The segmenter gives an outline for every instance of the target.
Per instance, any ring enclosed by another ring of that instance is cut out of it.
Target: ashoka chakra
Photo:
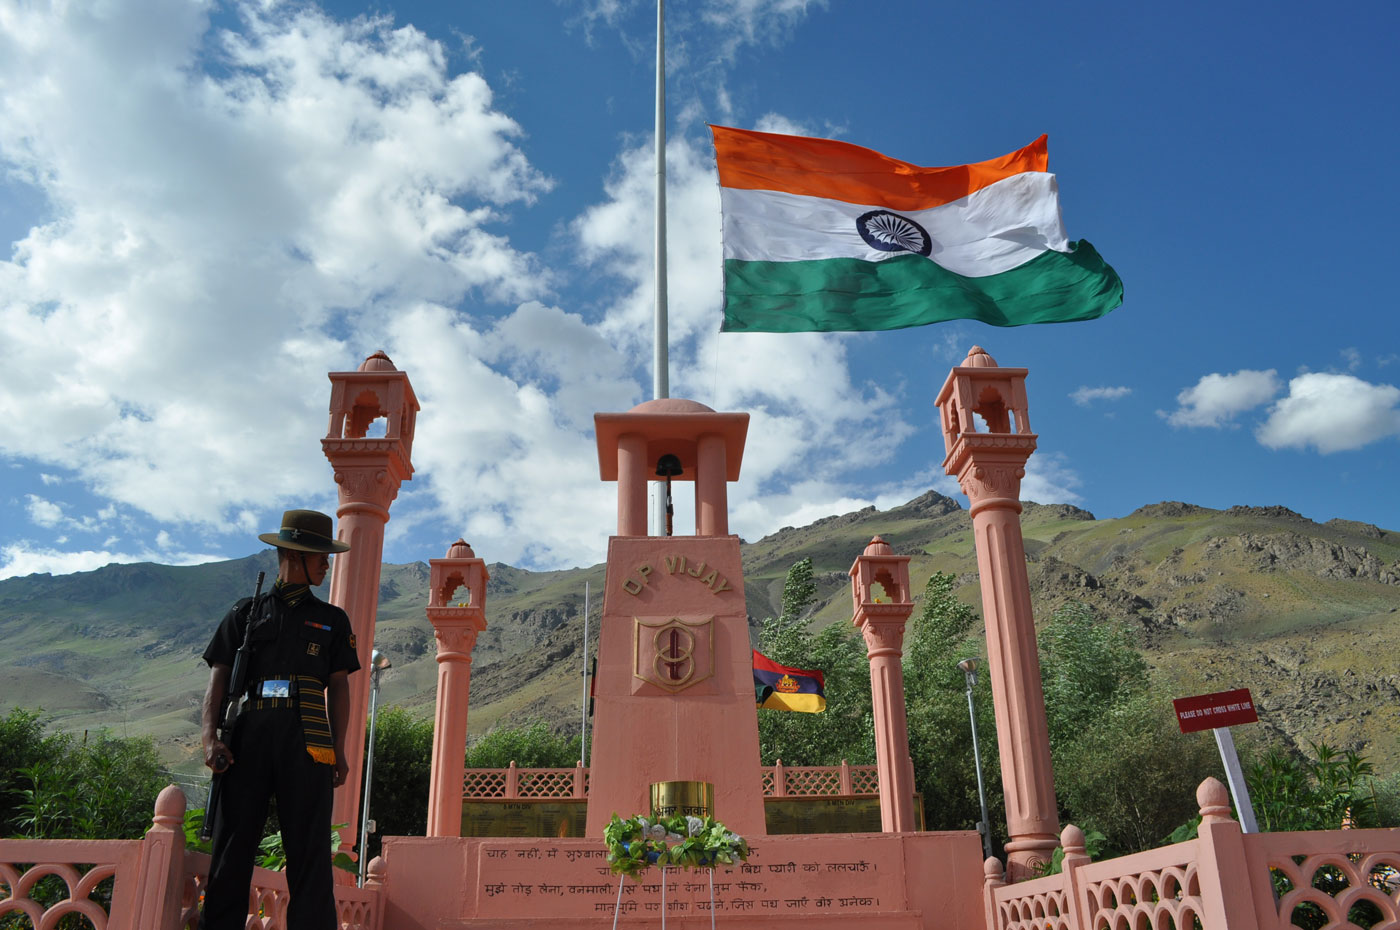
[[[887,252],[909,252],[925,256],[931,254],[932,242],[926,230],[916,222],[906,217],[885,210],[875,210],[860,216],[855,223],[863,240],[874,249]]]

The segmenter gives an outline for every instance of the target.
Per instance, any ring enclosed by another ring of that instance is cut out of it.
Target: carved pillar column
[[[982,348],[974,346],[962,365],[952,370],[937,399],[947,451],[943,465],[970,498],[988,646],[988,668],[992,687],[1010,841],[1006,843],[1009,880],[1016,881],[1033,876],[1036,865],[1048,860],[1059,843],[1059,826],[1048,733],[1021,527],[1019,493],[1025,463],[1036,448],[1036,435],[1031,432],[1024,383],[1027,369],[1000,368]],[[979,417],[986,427],[978,430]]]
[[[700,436],[697,442],[697,459],[695,485],[696,536],[728,536],[727,510],[726,455],[726,441],[722,434],[710,433]]]
[[[618,490],[618,536],[647,536],[647,498],[648,476],[647,446],[645,437],[634,432],[619,437],[616,451]]]
[[[361,669],[368,669],[373,645],[383,550],[384,527],[389,518],[389,508],[403,482],[412,479],[411,450],[418,403],[408,379],[382,351],[367,358],[355,372],[329,372],[332,387],[328,435],[322,440],[324,453],[332,465],[339,493],[337,538],[351,545],[351,551],[335,556],[331,577],[330,600],[347,612],[354,632]],[[335,794],[332,822],[347,824],[342,832],[349,842],[357,837],[366,721],[371,677],[367,672],[350,676],[350,713],[345,742],[349,776]]]
[[[914,779],[909,747],[901,657],[905,627],[913,608],[909,595],[908,556],[894,556],[891,547],[880,536],[875,536],[850,569],[854,607],[853,623],[859,628],[866,643],[870,665],[882,832],[911,832],[917,829],[913,809]]]
[[[437,645],[438,678],[427,819],[427,836],[459,836],[461,831],[465,745],[468,720],[471,655],[478,633],[485,628],[485,588],[489,575],[484,563],[461,538],[449,547],[446,558],[430,560],[430,600],[426,613],[435,630]]]

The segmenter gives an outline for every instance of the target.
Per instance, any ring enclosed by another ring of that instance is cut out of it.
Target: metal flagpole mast
[[[666,162],[664,0],[657,0],[656,82],[655,99],[655,158],[656,192],[654,264],[655,282],[655,302],[653,399],[669,398],[669,383],[666,244]],[[653,535],[664,535],[664,530],[658,528],[664,519],[664,506],[659,499],[661,492],[658,483],[653,482],[651,498],[652,528]]]
[[[666,160],[664,14],[664,0],[657,0],[657,42],[655,108],[656,211],[655,216],[655,251],[654,262],[656,283],[654,367],[654,398],[665,398],[669,396],[667,296],[666,241]]]

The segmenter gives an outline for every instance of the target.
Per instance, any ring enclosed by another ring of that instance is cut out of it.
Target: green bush
[[[0,724],[0,789],[4,789],[3,826],[6,835],[42,838],[119,839],[140,838],[150,825],[156,797],[165,784],[153,741],[148,738],[123,738],[104,733],[80,739],[64,732],[45,735],[38,713],[15,708]]]
[[[520,768],[553,768],[574,766],[580,757],[580,738],[577,734],[565,736],[554,733],[540,720],[520,728],[497,727],[492,729],[472,743],[466,750],[465,763],[466,768],[505,768],[513,761]]]

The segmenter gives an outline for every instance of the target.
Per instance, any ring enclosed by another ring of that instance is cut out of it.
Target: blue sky
[[[970,4],[675,0],[668,5],[671,393],[753,416],[742,479],[731,491],[731,528],[747,538],[871,504],[886,509],[931,488],[954,496],[932,402],[950,367],[980,343],[1003,365],[1029,368],[1030,420],[1041,438],[1022,495],[1115,517],[1164,499],[1217,507],[1282,504],[1318,521],[1340,516],[1400,530],[1393,464],[1400,435],[1400,330],[1392,281],[1400,182],[1388,159],[1399,147],[1394,3],[1307,4]],[[385,558],[426,561],[463,534],[484,558],[540,569],[601,562],[615,517],[613,486],[598,482],[591,415],[645,401],[650,390],[654,5],[616,0],[364,4],[119,2],[50,5],[0,0],[0,479],[0,576],[87,570],[115,561],[194,562],[247,555],[287,506],[334,507],[334,486],[321,450],[330,370],[347,370],[381,347],[410,375],[423,404],[413,458],[419,472],[395,502]],[[1125,305],[1099,322],[1003,329],[967,322],[880,334],[719,335],[719,218],[708,123],[837,137],[922,165],[957,164],[999,156],[1047,132],[1068,234],[1091,241],[1125,280]]]

